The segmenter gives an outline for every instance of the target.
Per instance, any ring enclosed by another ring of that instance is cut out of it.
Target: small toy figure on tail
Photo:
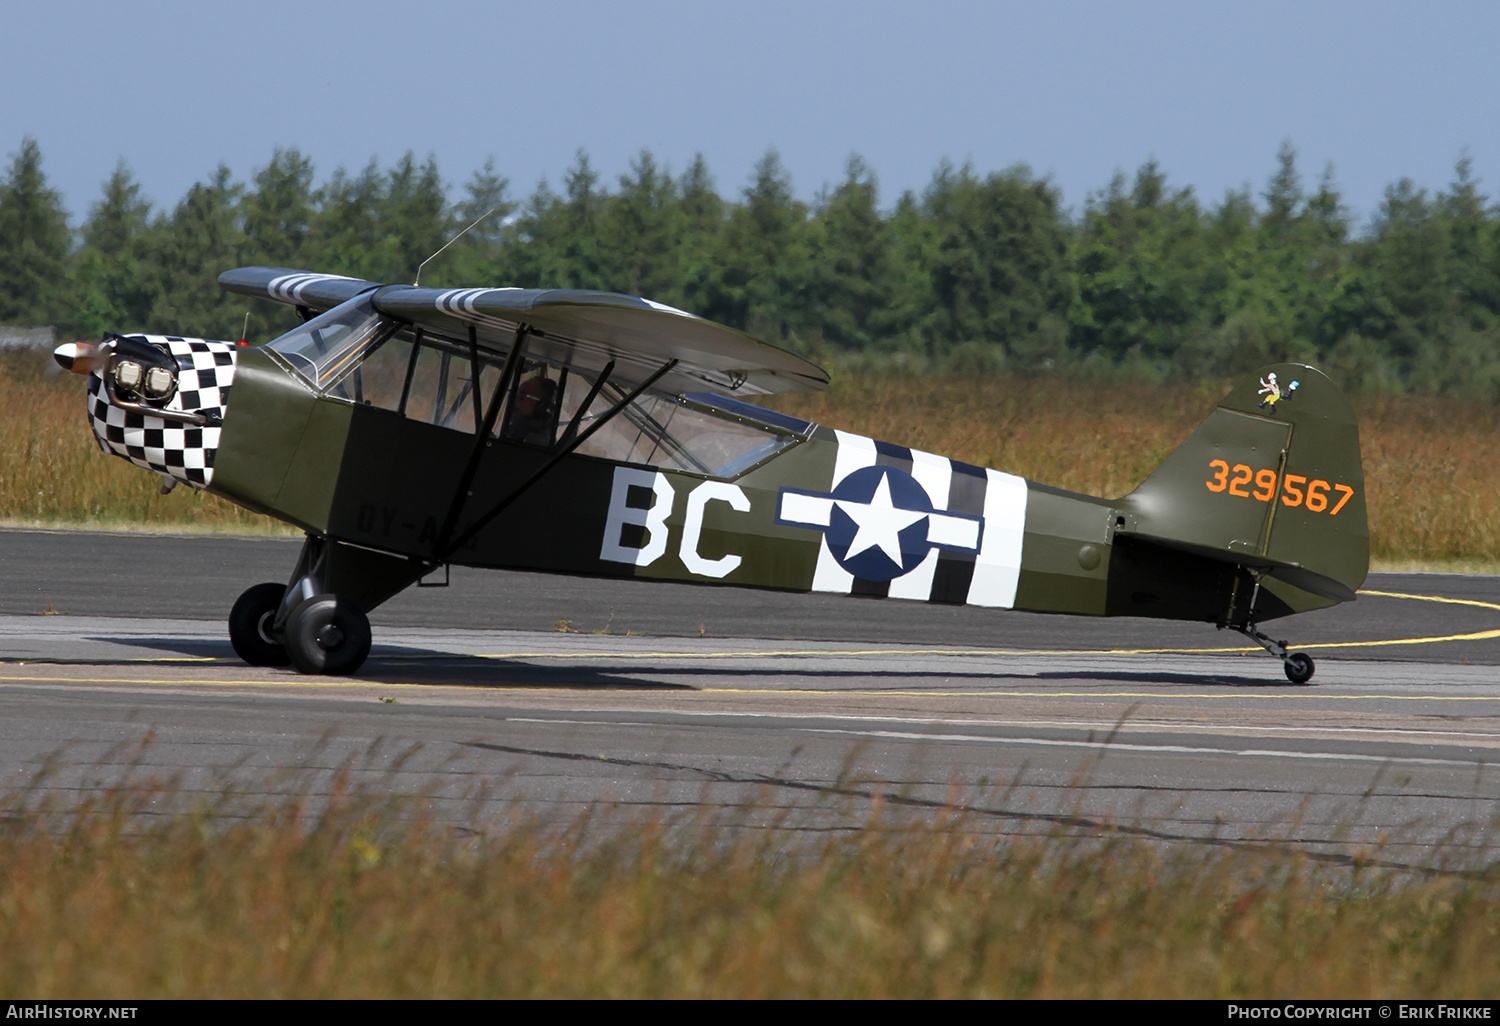
[[[1258,393],[1266,397],[1259,402],[1259,408],[1270,409],[1274,415],[1276,404],[1282,401],[1289,401],[1301,382],[1293,380],[1284,392],[1279,384],[1275,373],[1271,372],[1267,377],[1260,380],[1260,388]]]

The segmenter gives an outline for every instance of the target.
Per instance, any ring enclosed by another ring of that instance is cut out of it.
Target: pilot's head
[[[550,416],[553,401],[556,395],[557,385],[555,381],[541,376],[536,376],[523,381],[519,386],[516,399],[516,412],[518,416],[528,419],[540,419]]]

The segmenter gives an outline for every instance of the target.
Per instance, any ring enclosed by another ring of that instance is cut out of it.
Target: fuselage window
[[[420,336],[412,328],[393,325],[377,335],[376,345],[365,349],[363,359],[325,392],[331,397],[386,409],[418,421],[472,434],[482,420],[484,404],[490,401],[499,378],[504,357],[480,348],[477,381],[474,353],[467,345],[431,336]]]
[[[408,373],[413,344],[409,332],[404,335],[391,335],[365,354],[364,359],[351,371],[328,390],[328,395],[363,405],[370,405],[398,411]]]
[[[487,384],[492,389],[494,380],[498,379],[499,369],[481,358],[478,380],[471,354],[462,354],[447,346],[422,345],[419,351],[406,398],[405,415],[415,420],[468,433],[474,432],[481,416],[480,403],[488,399]]]
[[[576,451],[588,455],[718,477],[734,477],[795,441],[795,437],[688,406],[674,397],[650,395],[640,397],[591,436]],[[580,433],[627,394],[622,389],[606,384],[579,423]],[[568,410],[565,403],[563,420],[567,424],[576,412]],[[582,389],[572,400],[575,404],[583,400]]]

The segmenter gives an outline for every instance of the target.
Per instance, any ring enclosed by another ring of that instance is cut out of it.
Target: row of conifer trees
[[[1071,211],[1054,185],[1022,165],[991,173],[940,162],[927,188],[880,206],[874,171],[853,156],[842,179],[804,203],[774,150],[757,163],[744,187],[723,196],[701,156],[677,174],[643,151],[615,183],[602,182],[582,150],[554,188],[546,182],[520,198],[492,160],[452,195],[432,158],[337,170],[319,183],[311,159],[294,149],[279,149],[244,182],[222,165],[169,209],[153,210],[123,159],[76,229],[45,177],[39,145],[27,138],[0,179],[0,324],[54,324],[65,336],[145,329],[238,338],[247,301],[220,293],[214,277],[231,266],[266,263],[403,282],[458,229],[493,207],[496,211],[425,270],[423,284],[551,286],[619,290],[671,304],[833,363],[969,372],[1079,373],[1147,379],[1218,376],[1282,358],[1318,363],[1351,389],[1500,398],[1500,210],[1483,195],[1468,159],[1458,161],[1452,183],[1435,193],[1397,181],[1367,224],[1355,224],[1329,171],[1309,189],[1287,144],[1262,191],[1236,191],[1208,204],[1153,163],[1116,178]],[[262,338],[290,326],[288,311],[256,308],[250,334]]]

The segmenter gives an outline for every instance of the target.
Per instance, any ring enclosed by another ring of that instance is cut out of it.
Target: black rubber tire
[[[1298,652],[1288,656],[1284,663],[1285,674],[1291,682],[1299,685],[1307,683],[1313,677],[1315,670],[1314,660],[1306,652]]]
[[[230,640],[235,652],[247,663],[254,666],[285,666],[291,662],[284,644],[273,635],[270,628],[285,594],[285,584],[265,583],[248,588],[236,601],[228,618]]]
[[[369,622],[364,613],[353,604],[329,593],[308,598],[295,608],[288,619],[284,632],[286,649],[294,667],[304,674],[344,675],[355,673],[369,655],[372,639]],[[325,628],[333,628],[338,636],[331,642],[324,633]]]

